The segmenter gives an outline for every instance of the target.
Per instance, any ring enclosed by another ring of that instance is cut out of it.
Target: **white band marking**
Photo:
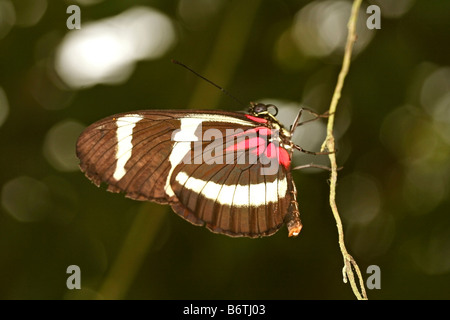
[[[251,184],[250,187],[243,185],[222,185],[211,181],[207,182],[193,177],[189,177],[185,172],[180,172],[176,177],[176,181],[181,185],[190,190],[197,193],[201,193],[204,197],[224,205],[245,206],[258,206],[265,205],[270,202],[274,203],[278,202],[278,196],[284,197],[287,191],[287,182],[286,178],[279,180],[277,179],[272,182],[265,183]]]
[[[174,170],[182,161],[187,154],[191,151],[191,141],[198,141],[198,137],[194,134],[201,123],[204,120],[196,118],[182,118],[180,121],[180,129],[173,132],[172,137],[172,141],[175,141],[172,151],[169,157],[169,160],[171,167],[167,177],[164,189],[168,197],[175,196],[170,184],[171,177]]]
[[[237,118],[230,116],[218,114],[208,114],[200,113],[202,114],[197,114],[193,113],[195,114],[189,114],[185,116],[194,119],[201,119],[202,121],[211,122],[227,122],[235,124],[239,124],[245,126],[250,126],[254,127],[255,123],[249,120],[246,120]]]
[[[132,114],[122,117],[118,118],[116,121],[117,129],[116,131],[117,145],[115,157],[117,161],[116,166],[113,177],[116,181],[120,180],[126,173],[125,166],[129,159],[131,158],[133,145],[132,144],[132,138],[133,130],[137,122],[138,122],[144,118],[139,115]]]

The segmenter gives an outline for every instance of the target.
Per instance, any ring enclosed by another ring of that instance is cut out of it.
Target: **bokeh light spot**
[[[420,102],[423,108],[432,116],[435,123],[438,127],[438,131],[448,144],[450,141],[450,67],[441,67],[430,74],[424,81],[420,91]]]
[[[58,170],[63,171],[73,171],[78,170],[78,160],[75,153],[75,147],[78,136],[80,135],[85,126],[73,120],[64,120],[54,125],[49,131],[48,131],[44,142],[43,149],[44,155],[52,166]]]
[[[1,199],[2,205],[12,217],[21,222],[29,222],[38,221],[46,217],[48,213],[49,192],[45,184],[33,178],[26,176],[20,176],[5,183],[2,188]]]
[[[339,183],[339,191],[337,194],[337,199],[338,205],[341,209],[341,214],[347,225],[355,224],[364,225],[368,224],[376,217],[380,210],[381,204],[381,196],[377,184],[374,179],[362,174],[354,173],[350,175],[342,178]]]
[[[328,1],[315,1],[310,3],[301,9],[296,16],[292,28],[292,39],[299,49],[304,54],[308,56],[322,57],[330,55],[334,53],[341,55],[344,50],[347,36],[347,24],[351,9],[351,3],[347,1]],[[358,40],[355,44],[354,49],[354,55],[357,54],[366,47],[373,37],[374,33],[367,29],[364,18],[365,13],[360,9],[357,25]]]
[[[380,139],[399,159],[405,163],[412,161],[416,162],[420,159],[426,158],[430,156],[436,148],[437,142],[435,138],[435,134],[429,123],[424,119],[423,115],[418,108],[410,105],[406,105],[401,107],[395,108],[392,112],[387,115],[383,121],[380,133]]]
[[[438,221],[441,223],[436,223],[436,227],[431,230],[430,234],[418,237],[412,241],[412,245],[409,248],[412,259],[423,272],[430,275],[442,275],[450,272],[450,227],[448,221]]]
[[[2,87],[0,87],[0,128],[6,120],[9,113],[9,105],[8,100],[6,96],[6,94]]]
[[[29,27],[37,24],[45,13],[48,5],[47,0],[21,0],[19,1],[14,1],[13,3],[15,7],[16,16],[16,20],[15,25],[22,27]]]
[[[55,65],[55,69],[65,83],[73,88],[85,88],[99,83],[118,84],[127,80],[131,74],[137,61],[145,59],[156,59],[165,54],[175,43],[175,32],[172,22],[163,14],[147,7],[135,7],[113,17],[90,23],[85,23],[81,29],[68,32],[57,50]]]
[[[15,23],[16,19],[16,14],[14,8],[14,7],[11,2],[12,1],[4,0],[0,0],[0,39],[1,39],[6,36],[12,27]]]
[[[105,0],[76,0],[75,2],[84,6],[88,6],[97,4]]]
[[[363,256],[370,261],[386,253],[391,246],[395,238],[396,228],[396,221],[392,215],[384,214],[378,214],[369,224],[348,226],[347,237],[351,252],[358,256]]]
[[[439,130],[445,126],[446,119],[428,117],[424,109],[411,105],[406,105],[395,109],[384,118],[380,132],[380,139],[398,160],[402,166],[401,177],[401,194],[409,213],[422,215],[430,212],[445,200],[450,188],[450,154],[446,140],[442,138],[446,131]],[[425,79],[424,86],[430,86],[429,81],[435,84],[427,90],[422,88],[421,92],[433,92],[442,97],[446,95],[439,81],[435,82],[429,79],[446,79],[439,77],[435,78],[436,73]],[[422,101],[427,101],[427,106],[435,106],[434,102],[440,100],[431,98],[436,94],[426,93],[427,98],[422,94]],[[434,113],[436,109],[432,108],[428,109],[424,106],[430,113]],[[440,112],[445,108],[440,107]]]

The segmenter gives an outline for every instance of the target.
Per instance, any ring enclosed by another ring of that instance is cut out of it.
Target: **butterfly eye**
[[[258,114],[262,114],[267,113],[268,109],[268,106],[264,104],[260,103],[259,103],[255,105],[254,104],[253,111],[254,113]]]
[[[253,112],[256,114],[268,114],[269,112],[269,108],[273,108],[275,111],[275,113],[271,115],[275,117],[278,113],[278,109],[275,105],[271,104],[265,104],[259,103],[253,106]]]

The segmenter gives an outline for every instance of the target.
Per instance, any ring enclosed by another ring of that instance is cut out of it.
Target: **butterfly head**
[[[275,105],[271,104],[267,104],[251,102],[250,105],[249,111],[253,116],[264,119],[268,121],[270,126],[275,129],[280,130],[280,134],[288,138],[291,138],[290,132],[284,128],[282,124],[280,123],[276,117],[278,113],[278,109]],[[271,112],[271,109],[273,109],[274,113]]]
[[[251,113],[255,116],[266,116],[266,115],[274,119],[274,118],[278,113],[278,109],[275,105],[269,104],[257,103],[251,102],[250,105],[250,113]],[[270,111],[270,109],[274,109],[276,113],[272,114]]]

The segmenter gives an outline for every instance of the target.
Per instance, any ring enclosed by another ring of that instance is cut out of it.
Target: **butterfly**
[[[77,140],[76,150],[82,172],[98,187],[104,181],[108,191],[124,193],[127,198],[170,205],[175,213],[195,225],[204,225],[213,232],[234,237],[249,237],[253,238],[272,235],[286,223],[289,236],[297,236],[302,228],[297,198],[297,190],[291,174],[291,162],[293,151],[298,150],[310,153],[292,142],[292,137],[301,115],[301,109],[289,130],[276,119],[278,109],[272,104],[252,103],[247,113],[212,110],[144,110],[113,115],[96,122],[85,129]]]

